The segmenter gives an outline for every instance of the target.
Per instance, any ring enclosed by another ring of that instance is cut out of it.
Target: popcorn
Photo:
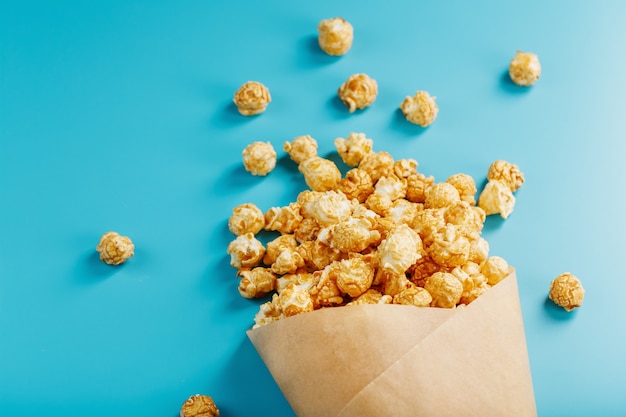
[[[373,141],[367,138],[364,133],[356,133],[352,132],[347,138],[336,138],[334,144],[337,151],[344,163],[351,167],[357,167],[364,157],[372,152]]]
[[[366,154],[360,162],[358,166],[359,169],[363,170],[369,174],[373,182],[376,183],[381,177],[385,177],[391,175],[394,169],[394,161],[392,156],[386,152],[382,151],[380,152],[374,152]]]
[[[436,272],[427,279],[424,287],[432,297],[431,305],[435,307],[448,308],[454,308],[460,301],[463,290],[463,286],[461,283],[453,274],[445,272]]]
[[[509,74],[512,81],[519,86],[531,86],[538,80],[541,74],[541,66],[536,54],[527,52],[517,51],[516,55],[511,61],[509,67]]]
[[[378,248],[379,263],[382,270],[392,272],[398,274],[402,274],[421,257],[422,245],[421,239],[417,232],[404,223],[395,227],[380,244]]]
[[[435,101],[436,97],[432,97],[425,91],[417,91],[414,97],[407,96],[401,104],[400,107],[406,119],[412,123],[417,124],[423,127],[427,127],[435,121],[438,111],[438,107]]]
[[[418,287],[414,285],[400,292],[393,297],[393,304],[413,305],[419,307],[427,307],[431,305],[432,301],[432,297],[428,291],[424,288]]]
[[[303,217],[300,212],[300,206],[296,203],[291,203],[287,206],[283,207],[271,207],[264,215],[265,230],[278,231],[283,234],[289,234],[294,232],[303,219]]]
[[[297,247],[297,242],[294,235],[287,234],[283,234],[277,237],[273,240],[267,243],[265,253],[263,259],[263,263],[266,265],[272,265],[277,259],[281,252],[287,249],[291,249],[295,250]]]
[[[581,306],[584,298],[585,291],[579,279],[567,271],[554,279],[551,284],[549,294],[549,298],[557,305],[569,312]]]
[[[337,56],[345,54],[351,48],[353,40],[353,28],[351,24],[344,19],[339,17],[322,20],[318,25],[318,42],[321,49],[328,54]]]
[[[313,311],[314,307],[311,295],[308,291],[295,284],[291,284],[284,289],[279,295],[279,300],[282,312],[285,317],[289,317],[309,311]]]
[[[317,156],[308,159],[300,163],[298,167],[299,171],[303,174],[306,184],[314,191],[326,191],[334,189],[339,181],[341,180],[341,173],[333,161]]]
[[[508,217],[513,211],[515,203],[515,199],[509,187],[504,183],[498,180],[490,180],[485,186],[479,197],[478,206],[485,211],[486,215],[499,214],[503,219],[507,219]]]
[[[258,176],[265,176],[275,168],[276,164],[276,153],[271,143],[256,141],[247,146],[242,153],[244,168],[253,175]]]
[[[500,181],[509,187],[512,193],[513,192],[517,191],[525,181],[524,176],[517,165],[503,160],[497,160],[490,165],[487,174],[487,178],[489,181],[496,180]]]
[[[216,406],[212,398],[205,395],[197,394],[188,398],[181,407],[180,412],[180,417],[216,417],[220,415],[220,411]]]
[[[329,265],[329,275],[337,284],[338,289],[343,293],[354,298],[358,297],[367,291],[370,287],[373,281],[375,271],[373,265],[365,260],[365,258],[361,255],[358,254],[345,260],[335,261]]]
[[[263,212],[253,203],[245,203],[234,208],[228,222],[228,227],[231,232],[237,236],[249,233],[256,234],[265,227],[265,220]]]
[[[441,208],[449,206],[459,201],[460,201],[460,195],[458,190],[452,184],[444,182],[433,184],[424,191],[424,204],[425,208]]]
[[[375,224],[375,220],[370,218],[356,217],[351,217],[346,220],[333,225],[330,231],[330,246],[344,253],[357,252],[361,252],[371,245],[379,243],[381,239],[381,235],[379,231],[374,229]]]
[[[274,290],[275,288],[277,277],[271,270],[261,267],[257,267],[250,270],[240,270],[237,275],[240,279],[238,290],[241,296],[245,298],[259,298],[264,297]]]
[[[231,257],[230,265],[238,269],[247,268],[252,268],[258,265],[261,261],[265,253],[265,249],[262,243],[254,237],[254,234],[250,233],[246,233],[246,234],[239,236],[228,245],[227,252]]]
[[[318,145],[316,140],[309,135],[295,137],[292,142],[285,142],[283,149],[288,153],[290,157],[295,163],[299,164],[311,158],[318,156],[317,153]]]
[[[474,179],[467,174],[460,173],[450,176],[446,181],[446,182],[453,185],[457,190],[462,201],[465,201],[472,205],[476,204],[475,197],[477,190],[476,185]]]
[[[240,114],[247,116],[255,115],[264,112],[271,101],[271,97],[268,88],[261,83],[254,81],[248,81],[241,86],[235,93],[233,100]]]
[[[505,259],[497,256],[490,256],[482,265],[480,271],[487,280],[489,285],[495,285],[507,276],[512,272],[512,268],[508,264]]]
[[[345,305],[348,306],[357,305],[372,304],[391,304],[394,298],[389,295],[384,295],[378,291],[374,289],[370,289],[357,298],[350,302]]]
[[[347,107],[349,107],[349,112],[352,113],[357,109],[363,109],[370,106],[375,100],[378,93],[378,87],[377,82],[366,74],[361,73],[351,75],[340,87],[338,90],[338,96]]]
[[[426,198],[426,191],[434,182],[434,176],[427,177],[420,173],[412,173],[407,178],[407,193],[406,197],[408,201],[419,203],[424,203]]]
[[[117,232],[106,232],[101,238],[96,248],[100,255],[100,260],[110,265],[119,265],[124,263],[134,255],[134,245],[129,237],[119,235]]]
[[[343,193],[348,199],[355,199],[360,203],[364,203],[369,196],[374,190],[373,186],[374,184],[370,175],[364,169],[355,168],[348,171],[343,179],[340,180],[337,185],[337,189]]]

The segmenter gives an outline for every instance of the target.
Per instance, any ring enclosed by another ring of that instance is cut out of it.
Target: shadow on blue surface
[[[332,56],[325,53],[320,47],[318,43],[318,39],[316,35],[309,35],[298,40],[295,50],[299,52],[296,58],[296,64],[298,68],[309,70],[314,69],[320,66],[327,65],[334,63],[341,59],[341,56]]]
[[[356,113],[350,113],[348,108],[339,97],[337,94],[333,94],[328,100],[326,106],[329,110],[335,120],[344,120],[354,116]],[[358,110],[355,112],[362,112],[368,110],[366,109],[362,110]]]
[[[399,107],[393,112],[391,120],[390,126],[393,130],[402,134],[408,137],[413,138],[420,136],[428,131],[429,127],[423,127],[419,125],[414,124],[408,121]]]
[[[512,81],[509,75],[508,67],[502,73],[500,77],[500,85],[501,89],[511,94],[518,94],[516,95],[526,94],[532,90],[532,87],[519,86]]]
[[[212,128],[229,128],[249,123],[261,115],[247,116],[240,114],[234,102],[229,100],[222,105],[210,120],[210,124]]]
[[[577,313],[577,309],[569,312],[562,308],[558,306],[547,296],[546,297],[543,304],[544,310],[549,317],[555,320],[560,321],[566,321],[573,320]]]
[[[106,264],[100,260],[98,251],[92,250],[82,255],[79,261],[77,268],[79,272],[73,275],[78,283],[87,285],[91,284],[95,284],[112,276],[118,272],[125,265],[110,265]]]

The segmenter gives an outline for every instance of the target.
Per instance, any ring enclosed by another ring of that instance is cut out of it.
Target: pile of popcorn
[[[293,203],[280,207],[272,207],[265,212],[252,203],[242,204],[234,208],[228,222],[229,229],[236,237],[227,247],[231,265],[238,270],[240,295],[247,298],[259,298],[271,295],[271,300],[262,304],[255,318],[254,328],[283,318],[325,307],[386,303],[451,308],[468,304],[511,273],[512,269],[503,258],[489,255],[489,244],[481,235],[487,214],[500,214],[504,219],[512,212],[515,201],[513,194],[525,180],[517,165],[501,160],[494,162],[487,171],[487,184],[476,200],[477,186],[471,175],[459,173],[440,183],[418,171],[415,159],[394,159],[388,152],[373,150],[373,140],[362,133],[352,133],[346,138],[337,138],[334,142],[338,154],[349,169],[343,176],[334,161],[317,155],[317,141],[310,136],[300,136],[284,144],[284,149],[298,166],[309,189],[300,192]],[[264,245],[256,236],[261,230],[277,232],[278,236]]]

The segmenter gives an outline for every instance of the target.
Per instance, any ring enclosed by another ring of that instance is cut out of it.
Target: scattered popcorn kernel
[[[340,305],[344,303],[342,291],[338,287],[335,279],[336,277],[330,274],[330,265],[321,270],[313,273],[318,282],[315,286],[313,286],[309,292],[313,298],[315,308],[327,307],[331,306]]]
[[[418,214],[423,208],[423,206],[417,203],[413,203],[405,199],[396,199],[386,211],[385,217],[391,220],[396,224],[405,224],[410,225],[414,224]]]
[[[460,233],[470,239],[477,239],[479,238],[486,219],[486,215],[483,209],[479,207],[470,205],[470,204],[461,200],[443,209],[444,220],[448,223],[454,224],[459,232]]]
[[[451,184],[446,182],[441,182],[433,184],[425,190],[425,199],[424,204],[425,208],[442,208],[450,206],[461,200],[458,190]]]
[[[247,233],[247,234],[239,236],[228,245],[227,252],[231,257],[230,265],[238,269],[257,267],[261,261],[265,253],[265,249],[262,243],[254,237],[253,233]]]
[[[414,264],[410,267],[407,271],[410,281],[419,287],[424,287],[426,281],[428,277],[439,271],[447,272],[448,268],[443,267],[438,264],[431,259],[428,255],[422,257]]]
[[[485,186],[479,197],[478,206],[485,211],[486,215],[499,214],[503,219],[507,219],[508,217],[513,211],[515,203],[515,199],[509,187],[501,181],[495,180],[490,180]]]
[[[355,168],[348,171],[343,179],[340,180],[337,185],[337,189],[345,194],[348,199],[355,199],[360,203],[365,202],[369,195],[372,194],[374,189],[372,180],[369,174],[365,171],[359,168]]]
[[[318,145],[316,140],[309,135],[295,137],[292,142],[285,142],[283,149],[288,153],[290,157],[295,163],[299,164],[308,159],[318,156],[317,153]]]
[[[381,235],[379,231],[374,229],[376,221],[371,218],[363,218],[351,217],[346,220],[333,225],[330,231],[330,246],[344,253],[355,252],[361,252],[371,245],[380,243]]]
[[[276,280],[276,290],[279,294],[287,287],[292,284],[296,285],[307,291],[311,290],[310,289],[315,283],[314,277],[312,273],[304,272],[298,272],[286,274]]]
[[[356,133],[352,132],[347,138],[336,138],[334,144],[337,151],[344,163],[351,167],[356,167],[366,155],[372,152],[373,141],[367,138],[364,133]]]
[[[287,317],[293,316],[299,314],[310,311],[313,311],[314,307],[310,293],[305,289],[292,283],[280,292],[279,297],[282,313]]]
[[[302,243],[309,241],[313,241],[317,239],[318,234],[321,228],[317,222],[314,218],[309,217],[303,219],[298,226],[294,232],[294,235],[297,242]]]
[[[365,202],[365,206],[370,210],[384,217],[391,208],[393,203],[391,199],[387,196],[383,194],[373,193],[368,196]]]
[[[124,263],[134,255],[134,245],[129,237],[119,235],[117,232],[106,232],[101,238],[96,248],[100,255],[100,260],[110,265],[119,265]]]
[[[426,91],[417,91],[414,97],[407,96],[401,104],[400,108],[407,120],[415,124],[425,127],[433,123],[437,117],[438,107],[435,101],[436,97],[431,97]]]
[[[579,279],[575,276],[568,272],[567,272],[560,275],[552,281],[549,293],[549,298],[557,305],[569,312],[576,308],[581,306],[584,298],[585,291]]]
[[[320,226],[324,227],[347,220],[351,215],[354,209],[354,205],[353,201],[347,199],[344,194],[334,191],[326,191],[326,192],[313,194],[314,198],[301,204],[301,207],[305,216],[314,218]]]
[[[357,167],[362,170],[363,170],[369,174],[373,182],[375,183],[382,177],[390,176],[393,172],[395,162],[392,156],[387,152],[382,151],[380,152],[372,152],[365,155]]]
[[[377,82],[366,74],[361,73],[351,75],[340,87],[338,90],[338,95],[344,104],[349,108],[349,112],[352,113],[357,109],[363,109],[371,105],[375,100],[378,93],[378,87]]]
[[[436,272],[426,280],[424,288],[429,292],[433,300],[431,305],[435,307],[449,308],[453,308],[459,303],[463,290],[463,286],[461,283],[453,274],[445,272]]]
[[[216,406],[212,398],[205,395],[197,394],[188,398],[181,407],[180,412],[180,417],[216,417],[220,415],[220,411]]]
[[[256,267],[250,270],[239,270],[238,275],[240,279],[238,290],[242,297],[251,299],[264,297],[274,290],[275,288],[277,276],[269,269],[261,267]]]
[[[392,296],[385,295],[374,289],[370,289],[357,298],[346,304],[346,306],[360,305],[371,304],[391,304],[393,300]]]
[[[409,158],[395,160],[393,170],[395,175],[399,178],[403,178],[405,179],[417,173],[418,162],[416,160]]]
[[[518,51],[511,61],[509,67],[509,74],[512,81],[519,86],[531,86],[538,80],[541,74],[541,67],[537,54]]]
[[[351,48],[353,40],[353,28],[351,24],[344,19],[339,17],[322,20],[318,25],[318,42],[321,49],[328,54],[336,56],[345,54]]]
[[[363,256],[359,255],[355,255],[347,259],[333,262],[329,266],[329,275],[337,284],[339,290],[353,298],[357,297],[361,295],[370,288],[374,277],[374,267],[369,263],[365,261]]]
[[[410,288],[415,285],[407,278],[406,273],[397,273],[389,270],[379,269],[375,277],[374,283],[381,288],[382,293],[393,297],[402,292]]]
[[[444,217],[444,209],[439,209],[425,208],[425,209],[418,211],[413,225],[412,226],[419,234],[422,239],[425,246],[429,246],[433,241],[437,232],[446,226],[446,223]]]
[[[432,260],[442,266],[453,268],[465,264],[469,259],[471,246],[469,240],[458,231],[458,227],[449,223],[445,227],[435,232],[432,243],[426,247],[426,251]]]
[[[335,189],[338,183],[341,179],[341,173],[334,162],[328,159],[316,156],[308,159],[299,164],[298,169],[304,176],[306,184],[314,191],[326,191]]]
[[[301,254],[295,249],[288,248],[284,248],[279,254],[276,258],[274,262],[271,266],[271,271],[279,275],[296,272],[300,268],[304,267],[305,262]]]
[[[275,168],[276,164],[276,153],[271,143],[258,141],[250,144],[242,151],[243,162],[245,169],[253,175],[258,176],[265,176]]]
[[[488,170],[487,177],[488,181],[495,180],[500,181],[509,187],[512,193],[518,190],[525,181],[524,176],[517,165],[503,160],[497,160],[491,164]]]
[[[303,217],[300,212],[300,206],[296,203],[291,203],[287,206],[281,207],[271,207],[264,215],[265,230],[278,231],[282,234],[290,234],[295,231],[303,219]]]
[[[271,101],[271,97],[268,88],[261,83],[254,81],[250,81],[243,84],[235,93],[233,100],[238,110],[242,115],[249,116],[255,115],[264,112]]]
[[[313,241],[307,241],[300,244],[297,249],[305,262],[305,267],[311,271],[318,271],[324,268],[334,261],[340,259],[343,253],[318,240]]]
[[[487,258],[481,266],[481,272],[487,280],[488,284],[493,286],[512,273],[512,267],[509,266],[505,259],[498,256],[492,256]]]
[[[424,203],[425,201],[426,190],[434,183],[434,176],[427,177],[420,173],[410,174],[407,178],[407,192],[406,199],[412,202],[419,203]]]
[[[469,254],[468,261],[477,263],[479,264],[483,262],[487,259],[489,252],[489,243],[483,238],[481,237],[477,239],[470,240],[470,249]]]
[[[265,227],[265,220],[263,212],[253,203],[245,203],[234,208],[228,222],[228,227],[231,232],[237,236],[249,233],[256,234]]]
[[[265,325],[278,320],[283,317],[282,308],[280,302],[279,295],[275,293],[272,296],[272,300],[265,303],[261,305],[259,310],[254,318],[254,323],[253,328],[257,328],[261,326]]]
[[[407,188],[407,181],[403,178],[399,178],[393,174],[388,175],[380,178],[377,182],[374,188],[374,194],[376,194],[388,197],[392,201],[402,199],[406,196]]]
[[[445,182],[452,184],[456,188],[459,193],[461,200],[467,202],[473,206],[476,202],[475,198],[477,191],[476,185],[474,179],[469,175],[461,173],[450,176]]]
[[[270,265],[274,263],[282,251],[286,249],[296,249],[298,245],[294,234],[283,234],[270,241],[266,244],[266,248],[263,260],[264,265]]]
[[[398,274],[402,274],[421,257],[422,247],[422,242],[419,235],[415,231],[405,224],[402,224],[395,227],[380,244],[378,247],[378,253],[381,270],[389,271]]]
[[[400,292],[393,297],[393,304],[411,305],[421,307],[428,307],[432,302],[432,297],[426,289],[414,285]]]

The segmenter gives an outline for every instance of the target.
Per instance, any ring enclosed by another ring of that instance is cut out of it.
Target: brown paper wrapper
[[[521,417],[537,415],[515,272],[465,307],[453,309],[426,308],[398,305],[363,305],[322,309],[277,321],[248,332],[248,336],[298,417],[379,417],[383,415],[398,417],[430,416],[434,417],[457,416]]]

